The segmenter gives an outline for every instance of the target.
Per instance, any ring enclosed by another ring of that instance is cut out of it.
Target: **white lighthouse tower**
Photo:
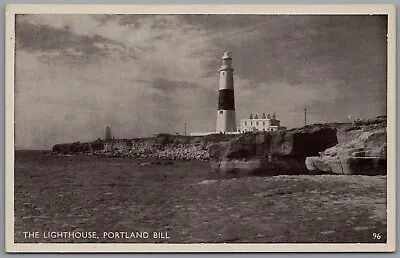
[[[231,54],[229,52],[225,52],[222,58],[222,65],[219,71],[220,71],[219,93],[217,118],[216,131],[224,133],[225,132],[236,132],[237,130],[236,126],[235,105],[234,92],[233,71]]]

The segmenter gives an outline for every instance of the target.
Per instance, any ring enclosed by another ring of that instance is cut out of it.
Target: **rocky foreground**
[[[316,157],[307,157],[306,162],[307,170],[320,173],[342,174],[355,175],[382,175],[386,174],[387,164],[387,139],[386,120],[382,119],[377,119],[375,120],[366,121],[360,126],[346,128],[344,131],[353,136],[347,141],[342,142],[322,152]]]

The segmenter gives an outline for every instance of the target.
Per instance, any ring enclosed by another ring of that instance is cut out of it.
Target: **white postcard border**
[[[394,5],[383,4],[319,5],[275,5],[271,4],[235,5],[212,5],[208,4],[172,5],[82,5],[45,5],[13,4],[6,7],[5,64],[5,166],[6,170],[5,179],[5,247],[7,252],[72,252],[76,253],[87,252],[128,252],[143,253],[196,252],[339,252],[391,252],[395,250],[396,224],[396,195],[395,188],[396,180],[395,176],[396,170],[396,16],[396,10]],[[388,74],[387,103],[387,148],[387,244],[382,244],[229,244],[118,244],[112,243],[90,244],[55,244],[51,243],[29,244],[14,243],[14,77],[15,33],[15,14],[103,14],[107,13],[130,14],[267,14],[315,14],[388,14]]]

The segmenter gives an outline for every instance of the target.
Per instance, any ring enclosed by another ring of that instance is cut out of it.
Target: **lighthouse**
[[[220,69],[219,68],[220,74],[219,88],[218,109],[217,118],[216,131],[224,133],[227,132],[237,132],[236,126],[235,105],[234,92],[233,71],[231,54],[229,52],[225,52],[222,58],[222,65]]]

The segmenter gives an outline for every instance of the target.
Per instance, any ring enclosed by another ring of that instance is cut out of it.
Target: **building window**
[[[225,72],[222,72],[222,75],[225,75]]]
[[[253,122],[251,122],[251,125],[253,125]]]
[[[265,126],[265,121],[263,121],[263,126]]]
[[[257,127],[259,124],[259,122],[256,122]]]
[[[247,127],[247,122],[245,122],[244,123]]]
[[[219,114],[223,114],[223,113],[222,109],[220,112],[219,110]]]

